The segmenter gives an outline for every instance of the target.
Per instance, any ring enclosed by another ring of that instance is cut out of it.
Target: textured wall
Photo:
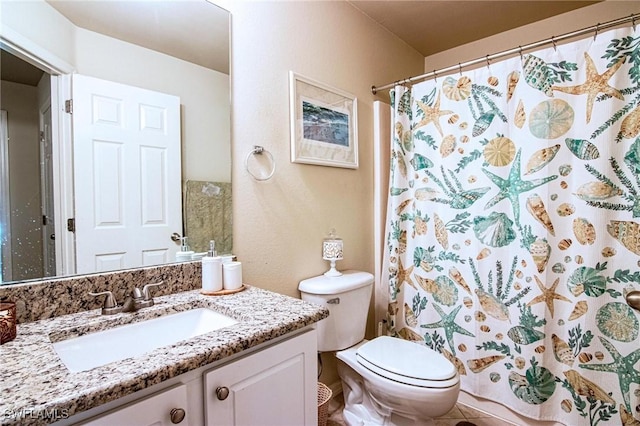
[[[329,266],[321,257],[322,239],[333,227],[344,240],[345,259],[338,262],[338,269],[351,268],[373,272],[373,119],[371,86],[421,71],[423,58],[415,51],[345,2],[252,2],[238,1],[225,5],[232,13],[232,107],[234,238],[234,251],[242,262],[245,280],[260,287],[298,297],[297,285],[300,280],[323,273]],[[353,94],[358,97],[359,166],[358,170],[290,163],[289,86],[288,74],[290,70]],[[277,167],[274,177],[266,182],[255,182],[245,170],[244,160],[254,145],[262,145],[274,155]]]

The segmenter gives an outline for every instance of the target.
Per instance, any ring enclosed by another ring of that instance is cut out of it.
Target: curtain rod
[[[640,18],[640,12],[629,16],[598,24],[572,32],[542,40],[490,55],[454,65],[420,75],[393,82],[379,87],[372,86],[371,90],[374,95],[380,90],[391,88],[396,85],[413,83],[419,81],[455,70],[462,70],[462,68],[485,62],[489,63],[492,60],[511,55],[542,46],[551,43],[555,46],[557,42],[590,33],[595,31],[594,40],[599,31],[623,24],[628,22],[632,22],[635,30],[635,23],[636,19]]]

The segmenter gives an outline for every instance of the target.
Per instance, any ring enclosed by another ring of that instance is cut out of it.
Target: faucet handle
[[[159,281],[161,282],[147,284],[143,287],[142,291],[142,295],[145,301],[146,300],[152,300],[152,298],[149,289],[152,287],[156,287],[164,284],[164,281]]]
[[[137,287],[135,287],[132,294],[133,299],[136,300],[143,299],[143,295],[141,290]]]
[[[89,292],[88,294],[95,297],[99,296],[106,295],[106,297],[102,309],[102,315],[108,315],[115,314],[121,312],[122,307],[118,306],[115,298],[112,292],[107,290],[108,291],[98,292],[99,293]]]

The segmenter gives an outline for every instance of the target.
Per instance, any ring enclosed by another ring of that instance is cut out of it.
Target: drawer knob
[[[170,412],[170,419],[173,424],[177,424],[182,422],[184,420],[186,413],[184,409],[180,408],[173,408]]]
[[[215,393],[216,391],[216,395],[219,400],[224,400],[228,397],[229,393],[229,389],[226,387],[217,387]]]

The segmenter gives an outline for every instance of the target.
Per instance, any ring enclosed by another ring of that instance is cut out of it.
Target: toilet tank
[[[328,317],[317,323],[318,343],[318,351],[322,352],[342,350],[354,345],[364,339],[366,324],[374,278],[372,274],[366,272],[347,270],[341,276],[329,277],[323,275],[303,280],[298,286],[303,300],[326,307],[331,312]]]

